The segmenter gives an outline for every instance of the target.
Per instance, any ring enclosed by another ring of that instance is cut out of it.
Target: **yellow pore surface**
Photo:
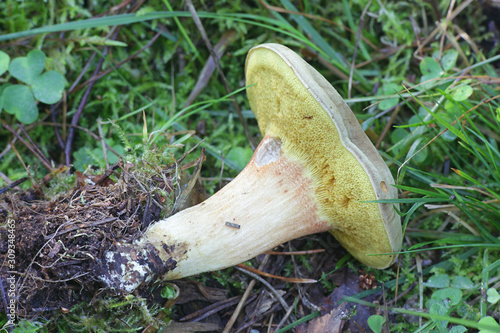
[[[376,203],[363,203],[359,201],[376,200],[375,194],[369,179],[363,167],[357,160],[341,143],[337,129],[330,116],[297,77],[293,70],[274,51],[263,48],[253,49],[247,60],[246,85],[257,84],[248,88],[247,92],[251,107],[258,120],[260,129],[263,134],[281,138],[283,154],[303,165],[314,185],[314,193],[321,216],[332,223],[332,233],[343,246],[360,261],[375,268],[384,268],[392,261],[390,256],[366,256],[366,254],[391,253],[392,249]]]

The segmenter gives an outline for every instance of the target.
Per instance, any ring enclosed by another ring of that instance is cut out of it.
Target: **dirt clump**
[[[170,174],[166,173],[161,177],[153,177],[147,181],[154,181],[155,191],[147,191],[137,176],[121,168],[122,172],[114,175],[115,181],[110,178],[111,171],[99,176],[88,176],[76,172],[76,183],[72,189],[51,199],[47,199],[40,193],[17,191],[11,190],[0,195],[0,219],[8,222],[0,226],[0,295],[0,311],[7,308],[7,297],[6,293],[7,279],[16,278],[18,317],[33,318],[43,312],[67,309],[80,302],[90,302],[100,294],[108,292],[97,277],[100,258],[117,242],[130,242],[139,237],[151,222],[159,219],[161,212],[168,208],[171,199],[163,197],[160,193],[168,195],[173,192]],[[14,260],[7,244],[9,232],[14,234]]]

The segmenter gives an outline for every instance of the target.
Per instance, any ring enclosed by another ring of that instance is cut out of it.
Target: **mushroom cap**
[[[376,255],[399,252],[402,241],[402,231],[400,218],[395,209],[396,204],[380,203],[368,203],[364,201],[393,199],[397,198],[397,189],[393,186],[394,180],[387,166],[374,146],[367,137],[353,113],[338,93],[323,76],[290,49],[278,44],[262,44],[250,50],[245,65],[247,92],[251,108],[256,116],[262,135],[279,138],[282,143],[282,154],[304,166],[305,174],[312,182],[312,194],[317,205],[319,218],[328,221],[332,226],[331,232],[343,247],[362,263],[372,267],[382,269],[387,267],[395,261],[396,255]]]

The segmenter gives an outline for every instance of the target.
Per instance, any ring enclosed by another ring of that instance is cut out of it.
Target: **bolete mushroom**
[[[396,257],[393,253],[399,251],[402,239],[401,221],[394,207],[398,204],[365,202],[398,198],[393,177],[376,149],[366,136],[351,110],[336,91],[323,76],[287,47],[275,44],[262,44],[250,50],[246,62],[247,95],[261,131],[264,136],[249,163],[235,179],[214,195],[202,203],[182,211],[149,227],[141,239],[131,244],[117,244],[116,249],[107,252],[104,258],[100,277],[107,285],[130,293],[141,284],[158,278],[175,279],[224,268],[240,263],[289,240],[311,234],[328,231],[359,261],[374,268],[383,269],[391,265]]]

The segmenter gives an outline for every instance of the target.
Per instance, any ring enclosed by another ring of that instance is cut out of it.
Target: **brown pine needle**
[[[260,270],[247,266],[243,264],[238,264],[237,267],[238,267],[259,275],[262,276],[276,279],[291,283],[317,283],[317,280],[311,279],[290,278],[278,276],[264,272]]]
[[[315,250],[295,251],[284,252],[274,251],[266,251],[265,254],[274,255],[307,255],[312,254],[325,252],[325,250],[323,249],[315,249]]]

